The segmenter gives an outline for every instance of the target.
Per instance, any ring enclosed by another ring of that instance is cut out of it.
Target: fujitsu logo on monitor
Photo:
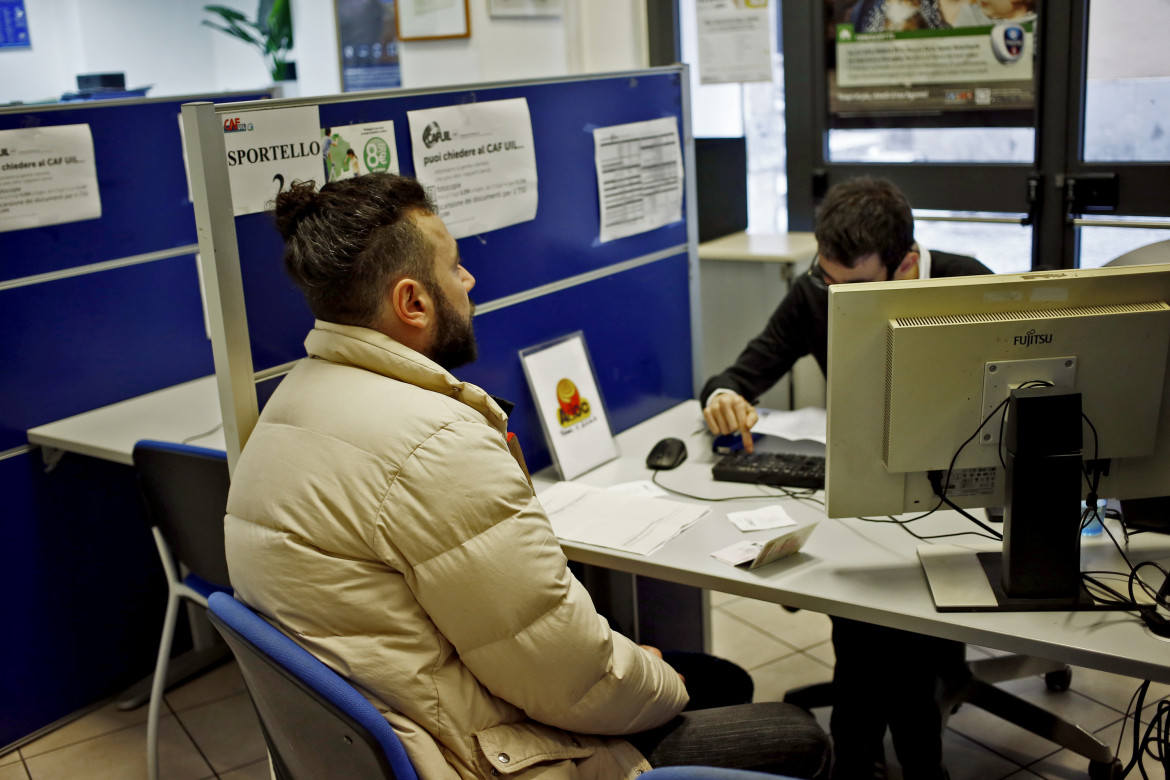
[[[1037,333],[1034,329],[1030,329],[1026,334],[1013,337],[1013,345],[1018,346],[1028,347],[1039,344],[1050,344],[1053,338],[1053,333]]]

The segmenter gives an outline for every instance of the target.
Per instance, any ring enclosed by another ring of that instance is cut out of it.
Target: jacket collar
[[[473,384],[461,381],[426,356],[375,330],[317,320],[305,341],[306,351],[310,357],[351,365],[454,398],[478,411],[498,430],[506,433],[507,415],[497,402],[482,389]]]

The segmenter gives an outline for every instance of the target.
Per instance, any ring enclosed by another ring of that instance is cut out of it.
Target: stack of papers
[[[571,482],[558,482],[538,494],[557,537],[562,540],[588,544],[644,555],[648,555],[691,525],[709,511],[705,507],[659,498],[651,498],[618,491],[610,491]]]

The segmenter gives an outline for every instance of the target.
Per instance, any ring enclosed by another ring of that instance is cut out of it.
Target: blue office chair
[[[200,648],[171,662],[170,655],[180,605],[185,599],[206,608],[211,593],[230,591],[224,544],[223,522],[229,485],[229,474],[225,452],[167,442],[141,441],[135,445],[132,456],[142,497],[168,585],[167,604],[158,655],[150,689],[147,729],[147,763],[149,780],[158,780],[158,732],[160,711],[166,689],[225,660],[229,653],[222,645]],[[119,707],[128,709],[142,702],[132,697]]]
[[[795,780],[789,777],[747,770],[697,766],[670,766],[657,768],[642,774],[638,780]]]
[[[209,597],[210,619],[223,636],[236,657],[261,724],[277,780],[313,780],[326,777],[346,778],[350,780],[418,780],[418,776],[395,732],[380,712],[344,679],[232,596],[221,592]]]

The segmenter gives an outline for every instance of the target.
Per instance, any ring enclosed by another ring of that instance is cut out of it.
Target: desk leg
[[[666,650],[708,652],[710,646],[709,597],[704,590],[645,577],[641,577],[600,567],[573,563],[571,568],[589,592],[599,613],[606,617],[612,627],[638,643],[651,645]]]

